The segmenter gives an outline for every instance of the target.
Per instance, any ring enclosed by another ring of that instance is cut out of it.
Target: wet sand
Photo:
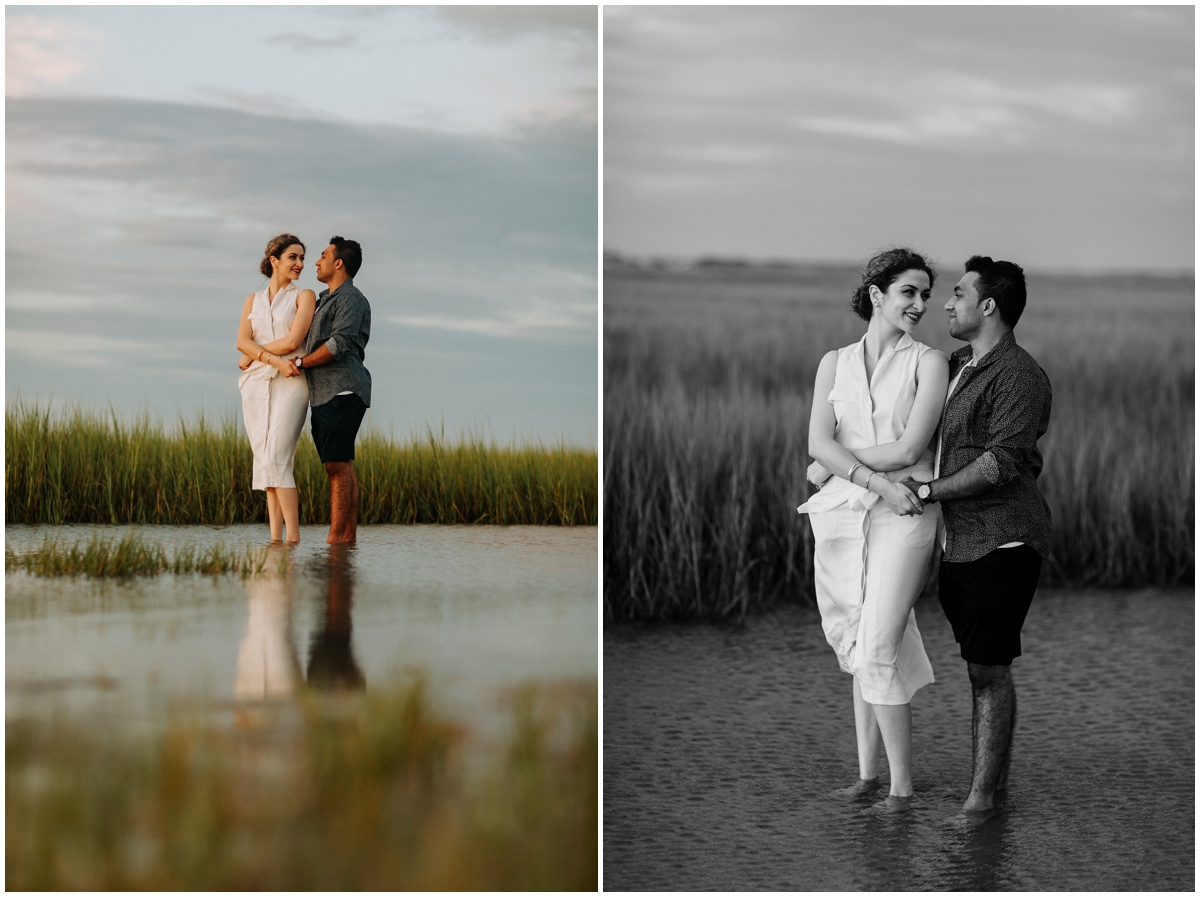
[[[938,680],[918,693],[913,703],[916,801],[912,813],[883,819],[861,813],[871,802],[845,802],[830,795],[858,778],[849,680],[822,637],[816,610],[792,605],[750,619],[745,625],[607,625],[604,634],[604,887],[609,890],[1194,890],[1194,591],[1095,592],[1042,590],[1035,600],[1022,637],[1024,653],[1013,665],[1020,711],[1008,795],[1003,813],[980,825],[964,825],[958,813],[969,786],[971,705],[965,667],[936,600],[918,603],[917,619]]]

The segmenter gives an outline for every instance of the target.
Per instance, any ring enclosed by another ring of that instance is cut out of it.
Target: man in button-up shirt
[[[305,355],[296,363],[306,375],[310,395],[312,436],[331,483],[331,521],[327,543],[355,542],[359,489],[353,466],[355,438],[371,399],[371,377],[363,363],[370,333],[371,313],[367,298],[354,286],[353,279],[362,262],[361,248],[357,242],[334,236],[316,263],[316,278],[328,287],[319,296],[305,344]]]
[[[970,344],[951,355],[948,395],[943,415],[935,478],[929,485],[905,481],[923,502],[941,502],[945,528],[944,552],[940,569],[940,598],[968,666],[974,701],[972,786],[963,810],[971,814],[992,812],[995,791],[1007,789],[1007,771],[1016,716],[1016,695],[1011,673],[1011,660],[1020,654],[1020,630],[1035,592],[1042,559],[1049,557],[1052,515],[1035,482],[1044,464],[1036,442],[1048,430],[1052,388],[1042,368],[1016,342],[1013,330],[1025,306],[1026,293],[1023,270],[1014,264],[975,255],[968,263],[948,305],[950,334]]]

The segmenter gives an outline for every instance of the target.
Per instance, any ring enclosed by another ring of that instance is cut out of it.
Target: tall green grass
[[[865,326],[846,307],[854,270],[817,267],[655,271],[606,268],[604,422],[605,612],[612,619],[738,616],[781,599],[812,599],[812,537],[808,521],[794,510],[807,496],[807,431],[813,378],[822,353],[860,339]],[[1039,483],[1055,517],[1052,556],[1043,583],[1103,587],[1175,585],[1194,581],[1193,279],[1030,277],[1030,304],[1017,329],[1017,339],[1046,368],[1055,392],[1050,430],[1040,443],[1046,464]],[[963,345],[949,338],[936,303],[916,337],[949,352]]]
[[[252,452],[240,424],[231,418],[214,425],[202,416],[193,422],[181,421],[175,433],[146,416],[128,423],[77,408],[53,416],[49,409],[16,401],[5,408],[5,514],[8,523],[228,524],[266,521],[265,493],[251,491]],[[598,468],[596,452],[562,446],[498,446],[473,437],[452,444],[440,433],[398,442],[375,432],[361,434],[354,462],[360,485],[359,522],[366,525],[388,523],[595,525],[598,519]],[[300,441],[295,468],[303,524],[329,521],[329,480],[307,434]]]
[[[483,751],[474,764],[465,763],[469,738],[462,728],[440,714],[419,682],[352,697],[303,699],[299,721],[290,722],[277,706],[243,718],[253,722],[231,727],[179,716],[159,740],[116,738],[58,717],[47,723],[21,718],[9,721],[6,733],[6,889],[14,890],[596,890],[598,883],[598,734],[595,687],[526,690],[516,697],[508,741]]]

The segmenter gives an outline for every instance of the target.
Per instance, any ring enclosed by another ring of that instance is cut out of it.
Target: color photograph
[[[6,887],[11,890],[596,890],[599,883],[599,10],[592,6],[7,6],[6,21],[5,537],[6,559]]]
[[[603,8],[603,884],[608,891],[883,891],[1194,890],[1194,814],[1195,281],[1194,11],[1193,7],[615,6]]]

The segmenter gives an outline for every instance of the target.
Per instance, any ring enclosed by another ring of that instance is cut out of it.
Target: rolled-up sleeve
[[[993,382],[991,412],[989,417],[987,444],[980,460],[983,474],[996,489],[1025,470],[1033,470],[1035,477],[1040,471],[1040,454],[1037,450],[1037,441],[1046,429],[1050,397],[1048,385],[1031,371],[1020,368],[1009,368]]]

